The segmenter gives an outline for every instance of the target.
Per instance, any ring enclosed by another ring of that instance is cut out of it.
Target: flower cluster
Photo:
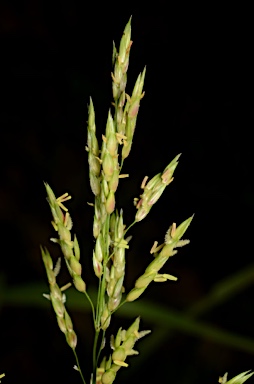
[[[122,367],[127,367],[126,358],[137,353],[134,349],[134,345],[139,338],[144,336],[151,331],[138,332],[140,320],[138,317],[126,331],[120,328],[116,336],[111,338],[112,353],[108,358],[104,357],[98,368],[100,354],[104,344],[105,334],[110,324],[112,315],[122,304],[137,300],[152,281],[159,282],[176,279],[173,275],[159,272],[170,257],[177,253],[176,248],[186,244],[190,241],[181,239],[190,224],[192,216],[177,227],[174,223],[168,230],[163,245],[154,244],[151,251],[154,256],[153,261],[149,264],[144,272],[136,281],[133,288],[126,296],[124,285],[126,260],[125,255],[128,250],[131,237],[126,234],[132,226],[145,218],[166,188],[173,180],[173,175],[176,169],[180,155],[176,156],[161,173],[156,174],[148,183],[146,176],[141,186],[143,191],[139,199],[134,199],[137,211],[132,223],[126,228],[123,216],[123,210],[116,209],[116,194],[120,179],[129,176],[121,173],[125,159],[129,156],[132,145],[141,100],[144,96],[144,84],[146,68],[139,74],[131,94],[126,93],[127,74],[131,45],[131,19],[125,27],[118,53],[114,45],[112,83],[114,113],[110,109],[108,113],[105,132],[102,136],[101,146],[96,134],[95,109],[91,98],[88,107],[87,146],[90,184],[95,202],[89,203],[94,209],[93,227],[94,245],[91,261],[98,283],[97,298],[94,305],[86,290],[86,284],[82,276],[82,268],[80,260],[80,250],[77,237],[72,235],[72,222],[69,212],[64,203],[71,198],[67,193],[57,198],[46,182],[47,199],[53,216],[52,226],[58,234],[58,238],[50,238],[53,242],[60,245],[66,265],[75,288],[80,292],[85,294],[91,305],[93,316],[95,334],[93,350],[93,367],[92,384],[112,384],[118,370]],[[77,340],[70,317],[65,308],[65,295],[56,282],[57,268],[53,266],[53,262],[47,249],[41,248],[42,257],[45,267],[50,288],[50,294],[46,296],[52,303],[60,329],[65,334],[67,342],[74,352],[77,363],[76,367],[85,383],[75,351]]]
[[[127,357],[132,355],[136,355],[139,353],[133,349],[136,341],[150,333],[150,330],[144,331],[139,332],[140,317],[139,316],[127,330],[119,329],[115,338],[111,335],[111,348],[113,349],[113,353],[109,356],[108,360],[104,357],[100,365],[97,369],[96,376],[96,384],[112,384],[116,376],[116,372],[122,367],[128,367],[128,365],[125,361]]]

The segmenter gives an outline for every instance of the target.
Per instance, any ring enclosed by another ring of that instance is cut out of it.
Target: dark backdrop
[[[149,249],[154,240],[162,241],[168,226],[174,221],[179,223],[194,213],[195,217],[188,234],[191,244],[170,261],[165,271],[179,276],[179,282],[152,286],[144,297],[182,312],[204,297],[215,283],[252,263],[253,214],[254,198],[252,181],[253,175],[253,26],[249,16],[250,9],[205,5],[174,3],[159,0],[150,4],[138,2],[47,2],[35,0],[12,3],[3,0],[0,7],[1,29],[1,182],[0,197],[1,231],[1,305],[0,371],[7,373],[4,383],[80,382],[72,368],[72,356],[56,326],[50,307],[42,309],[32,303],[24,307],[17,302],[3,300],[9,288],[38,283],[46,281],[39,253],[39,244],[48,244],[53,232],[50,223],[50,213],[46,202],[43,181],[48,181],[58,196],[68,190],[74,197],[69,205],[83,252],[84,274],[87,282],[93,284],[91,257],[92,242],[91,237],[92,209],[85,203],[93,198],[89,188],[86,143],[87,102],[93,97],[99,136],[104,130],[107,113],[111,100],[111,55],[113,38],[118,46],[125,25],[132,14],[132,38],[134,42],[131,52],[127,91],[131,92],[136,77],[146,64],[145,97],[142,102],[131,154],[124,166],[124,172],[130,174],[130,178],[121,182],[117,203],[126,210],[125,221],[129,225],[134,213],[132,199],[139,194],[139,186],[144,176],[158,174],[180,151],[182,155],[172,184],[145,220],[132,229],[133,241],[129,258],[127,288],[130,288],[149,260]],[[148,360],[127,374],[119,376],[118,382],[162,381],[178,383],[213,383],[228,369],[231,375],[253,368],[253,355],[206,339],[175,332],[150,354]],[[249,288],[228,302],[206,315],[205,320],[214,325],[253,338],[253,287]],[[80,328],[89,328],[89,320],[81,310],[73,315]],[[90,351],[85,336],[80,336],[80,354],[82,362]],[[143,317],[143,328],[151,327],[156,333],[156,327]],[[56,257],[59,250],[51,246]]]

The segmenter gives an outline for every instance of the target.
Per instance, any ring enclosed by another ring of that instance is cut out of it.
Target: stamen
[[[143,180],[141,185],[141,189],[144,189],[147,181],[148,180],[148,176],[145,176]]]

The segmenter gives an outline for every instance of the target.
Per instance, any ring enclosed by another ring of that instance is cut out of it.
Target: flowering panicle
[[[93,252],[93,265],[94,271],[101,284],[101,296],[104,289],[107,296],[99,300],[100,325],[104,329],[108,326],[111,312],[115,310],[121,303],[125,270],[125,251],[128,247],[128,243],[124,238],[124,227],[122,210],[120,216],[115,209],[115,195],[120,179],[129,175],[120,175],[121,166],[119,164],[119,146],[122,145],[122,163],[129,153],[135,128],[140,100],[143,96],[143,88],[145,71],[139,75],[130,98],[126,93],[127,72],[131,45],[131,19],[126,26],[120,44],[118,53],[114,45],[113,62],[114,69],[112,75],[113,85],[113,95],[115,111],[114,118],[109,109],[105,132],[102,136],[102,144],[100,150],[96,136],[94,107],[91,98],[88,110],[88,130],[87,145],[90,183],[92,191],[95,195],[93,233],[95,240],[95,246]]]
[[[111,337],[111,347],[113,351],[109,358],[104,357],[98,368],[99,357],[104,345],[105,334],[110,324],[113,313],[123,304],[137,299],[152,281],[159,282],[170,280],[177,280],[174,276],[160,271],[169,258],[177,252],[176,248],[186,244],[190,241],[181,239],[190,224],[192,216],[177,227],[174,223],[166,233],[164,243],[159,246],[157,242],[153,245],[151,252],[154,256],[153,260],[148,266],[143,274],[136,280],[134,288],[123,298],[126,260],[126,252],[129,248],[129,242],[131,238],[127,233],[132,225],[144,219],[172,180],[180,155],[176,156],[163,171],[147,182],[148,177],[144,178],[141,187],[143,191],[139,199],[134,199],[137,210],[132,224],[126,228],[123,217],[123,211],[116,209],[116,194],[120,179],[129,176],[121,173],[124,161],[130,155],[141,100],[144,96],[144,84],[146,68],[138,75],[131,96],[126,93],[127,74],[131,45],[131,18],[126,26],[120,44],[119,53],[114,44],[113,53],[113,63],[112,84],[114,112],[108,111],[105,132],[102,136],[100,147],[96,135],[95,112],[91,97],[88,107],[87,138],[86,150],[88,154],[89,176],[91,189],[94,196],[94,202],[88,204],[94,207],[93,229],[94,245],[91,261],[95,275],[98,279],[98,289],[96,303],[91,300],[86,290],[86,284],[82,277],[82,267],[80,261],[80,250],[77,237],[71,233],[73,224],[69,212],[64,203],[71,198],[67,192],[57,199],[50,187],[46,182],[47,199],[53,216],[52,226],[58,234],[58,238],[51,238],[52,242],[60,244],[66,265],[76,289],[85,294],[91,305],[95,334],[93,350],[93,372],[91,384],[112,384],[119,368],[129,366],[126,362],[127,357],[138,353],[134,348],[136,341],[151,331],[139,332],[140,319],[138,317],[126,331],[120,328],[115,337]],[[46,296],[52,303],[60,330],[65,334],[67,342],[74,352],[77,363],[76,367],[85,383],[75,351],[77,340],[71,319],[65,308],[65,296],[56,281],[56,276],[59,269],[59,264],[54,269],[51,257],[47,249],[41,248],[42,257],[45,267],[50,288],[50,294]]]

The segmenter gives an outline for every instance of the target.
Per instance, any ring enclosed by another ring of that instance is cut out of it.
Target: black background
[[[117,204],[124,209],[126,224],[130,224],[135,212],[131,200],[140,193],[139,187],[144,176],[160,172],[179,153],[183,153],[173,182],[146,219],[132,229],[133,240],[129,258],[127,290],[148,263],[150,248],[154,240],[162,241],[167,228],[173,221],[179,223],[194,213],[195,218],[187,234],[192,243],[180,252],[166,267],[168,272],[179,276],[179,282],[152,286],[144,297],[178,310],[184,310],[206,295],[215,282],[236,272],[252,262],[253,214],[254,200],[253,185],[253,23],[250,18],[250,9],[216,6],[211,3],[202,6],[162,1],[142,4],[138,2],[47,2],[35,0],[12,3],[1,2],[0,16],[1,20],[1,175],[0,203],[1,225],[1,274],[6,287],[45,281],[45,275],[39,253],[39,244],[48,244],[52,231],[43,182],[47,181],[58,196],[67,191],[74,197],[69,206],[83,251],[84,275],[87,282],[93,284],[91,257],[92,210],[85,202],[93,200],[89,187],[87,157],[85,150],[86,138],[87,103],[92,95],[95,107],[98,136],[103,133],[111,100],[111,63],[112,39],[118,45],[125,25],[132,14],[132,44],[127,92],[131,93],[136,78],[146,64],[145,97],[142,101],[131,154],[125,163],[123,172],[130,174],[130,178],[121,182]],[[7,374],[4,383],[81,382],[72,368],[72,355],[57,328],[52,311],[17,306],[5,303],[1,310],[0,369]],[[122,372],[117,381],[138,383],[142,381],[185,383],[214,383],[228,369],[231,375],[253,368],[253,356],[206,340],[184,335],[178,332],[150,354],[150,360],[125,376]],[[205,317],[209,323],[253,338],[253,287]],[[89,321],[81,311],[73,315],[78,326],[86,328]],[[82,335],[80,352],[82,362],[89,353],[88,342]],[[143,319],[143,328],[154,327]],[[58,251],[51,246],[56,256]]]

